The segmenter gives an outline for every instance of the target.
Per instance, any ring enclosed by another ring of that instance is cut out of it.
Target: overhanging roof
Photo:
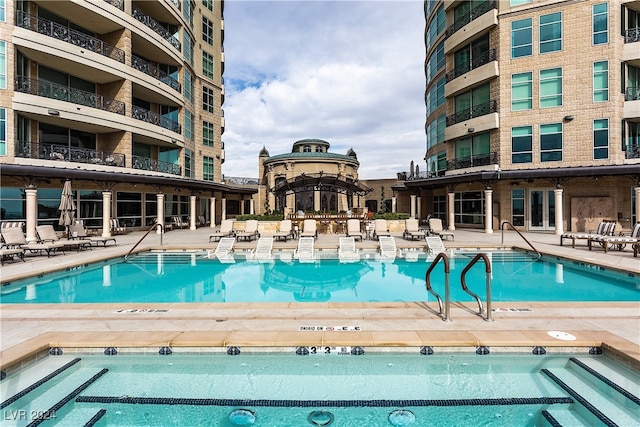
[[[326,191],[331,191],[351,193],[361,195],[365,195],[373,190],[359,181],[359,180],[343,176],[339,174],[329,174],[325,173],[307,174],[303,173],[293,178],[285,180],[278,181],[274,187],[269,190],[274,193],[296,193],[306,191],[312,191],[318,189]]]

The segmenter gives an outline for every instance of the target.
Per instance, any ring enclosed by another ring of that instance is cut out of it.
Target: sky
[[[371,0],[367,1],[343,0],[339,1],[225,0],[225,25],[225,101],[223,105],[225,117],[225,162],[222,167],[223,175],[231,177],[258,177],[258,154],[264,145],[271,155],[289,153],[295,140],[317,137],[330,143],[330,152],[344,154],[352,147],[360,161],[359,179],[395,178],[397,172],[408,171],[411,160],[423,168],[425,151],[425,134],[424,17],[422,0],[400,1]]]

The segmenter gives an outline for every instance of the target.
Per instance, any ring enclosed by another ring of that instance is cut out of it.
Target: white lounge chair
[[[628,244],[632,245],[640,243],[640,222],[635,224],[630,236],[626,236],[622,235],[618,236],[596,236],[588,239],[588,246],[589,250],[592,250],[593,242],[601,244],[604,249],[604,252],[607,253],[610,246],[616,247],[621,250]]]
[[[87,235],[85,228],[80,224],[69,225],[69,231],[70,235],[73,239],[77,239],[81,241],[88,241],[90,244],[95,242],[97,247],[100,242],[106,247],[106,242],[113,241],[115,246],[117,244],[115,238],[113,237],[91,236]]]
[[[222,240],[222,238],[229,237],[234,235],[233,229],[234,223],[234,219],[227,219],[222,221],[218,229],[212,233],[209,237],[209,242]]]
[[[425,230],[419,229],[419,221],[414,218],[410,218],[405,220],[405,229],[403,233],[403,238],[407,240],[412,240],[423,239],[426,235]]]
[[[358,219],[348,219],[347,222],[347,229],[346,233],[347,237],[352,237],[355,239],[363,240],[363,235],[360,228],[360,220]]]
[[[360,260],[360,256],[355,246],[355,237],[340,237],[339,242],[339,249],[338,251],[340,262],[352,262]]]
[[[374,239],[379,240],[380,237],[390,237],[390,233],[388,229],[388,225],[386,220],[384,219],[377,219],[373,221],[375,225],[374,227],[373,236]]]
[[[220,240],[214,252],[216,257],[221,260],[226,260],[233,259],[233,248],[236,240],[235,237],[224,237],[220,239]]]
[[[4,266],[4,262],[9,259],[13,261],[14,257],[16,256],[24,262],[25,249],[19,248],[8,248],[2,247],[0,250],[0,264]]]
[[[247,220],[245,224],[245,230],[240,232],[236,233],[236,237],[238,241],[243,240],[251,241],[260,237],[260,234],[258,230],[258,220]]]
[[[430,254],[435,255],[439,254],[440,253],[446,253],[446,248],[443,243],[441,238],[439,236],[435,236],[433,237],[425,237],[426,241],[428,250]]]
[[[256,248],[254,254],[255,258],[260,261],[267,261],[272,259],[273,237],[262,237],[258,239]]]
[[[295,257],[301,262],[313,262],[315,258],[314,249],[314,237],[300,237],[297,249],[295,253]]]
[[[438,218],[430,218],[428,221],[429,229],[429,233],[438,236],[442,239],[449,239],[454,240],[454,234],[450,232],[445,231],[443,227],[442,220]]]
[[[83,248],[91,247],[91,242],[80,240],[60,239],[57,234],[52,225],[41,225],[36,227],[37,234],[40,242],[43,243],[58,243],[63,244],[63,247],[75,248],[78,251]]]
[[[10,249],[21,249],[33,253],[37,252],[39,253],[46,252],[48,257],[50,256],[52,252],[60,252],[64,253],[63,249],[65,245],[59,242],[53,243],[48,242],[46,243],[31,243],[27,242],[25,236],[20,228],[4,228],[1,232],[6,247]]]
[[[317,238],[318,232],[317,234],[316,221],[315,219],[305,219],[303,223],[303,230],[300,234],[300,237],[310,237]]]
[[[293,229],[291,220],[282,220],[279,225],[279,229],[276,232],[273,237],[276,239],[284,239],[285,243],[289,238],[294,238]]]
[[[390,236],[379,236],[380,251],[380,255],[383,260],[394,260],[397,254],[397,250],[395,242],[395,238]]]
[[[579,232],[568,232],[561,235],[560,240],[560,244],[562,247],[564,239],[572,239],[572,247],[575,248],[576,240],[587,240],[601,236],[611,236],[615,232],[616,222],[604,220],[600,222],[596,230],[595,231]]]
[[[110,230],[111,234],[115,235],[120,234],[125,234],[128,232],[127,231],[126,227],[121,225],[118,218],[111,218],[110,221]]]

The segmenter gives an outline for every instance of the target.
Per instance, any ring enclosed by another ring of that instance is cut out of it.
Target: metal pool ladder
[[[537,255],[537,257],[536,261],[540,259],[542,255],[541,254],[529,241],[529,240],[524,237],[510,222],[506,221],[504,221],[501,226],[501,244],[504,244],[504,226],[507,225],[521,237],[532,249]]]
[[[161,232],[160,235],[160,244],[162,247],[163,243],[164,227],[162,224],[154,223],[147,231],[136,243],[128,252],[125,256],[123,260],[127,261],[129,256],[135,249],[147,236],[151,231],[156,230],[157,227],[160,227]]]
[[[491,302],[491,263],[488,257],[485,253],[478,253],[468,264],[463,270],[461,274],[461,282],[463,291],[464,291],[476,299],[479,309],[479,314],[485,321],[493,321]],[[483,311],[484,313],[482,302],[478,295],[469,290],[466,284],[466,274],[475,263],[477,263],[481,259],[485,262],[486,281],[486,297],[487,301],[486,306],[486,312],[483,316]]]
[[[442,317],[443,321],[451,321],[450,316],[450,289],[449,274],[450,276],[449,258],[447,254],[441,251],[434,259],[428,269],[425,276],[426,286],[427,291],[436,297],[439,305],[439,315]],[[444,307],[440,295],[434,291],[431,285],[430,276],[431,273],[440,260],[442,260],[444,264],[445,280],[445,300]]]

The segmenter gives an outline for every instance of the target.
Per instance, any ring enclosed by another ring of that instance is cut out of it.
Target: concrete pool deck
[[[478,317],[475,303],[452,303],[449,323],[442,321],[437,312],[437,304],[416,302],[400,303],[327,303],[252,303],[66,304],[3,305],[1,309],[0,367],[4,369],[52,347],[95,349],[101,352],[106,347],[149,349],[157,354],[158,347],[247,347],[352,346],[396,348],[425,346],[474,349],[479,346],[529,351],[536,346],[569,348],[601,346],[609,354],[620,358],[635,369],[640,369],[640,302],[624,303],[595,302],[585,303],[548,302],[524,303],[493,302],[493,323]],[[72,251],[50,257],[28,255],[25,261],[6,262],[0,269],[0,279],[4,282],[125,255],[142,236],[142,231],[116,237],[118,244],[78,252]],[[560,238],[551,233],[522,233],[539,251],[547,255],[572,259],[640,275],[640,258],[634,258],[631,249],[606,253],[599,247],[589,251],[585,241],[579,241],[575,247],[559,245]],[[454,230],[455,241],[444,241],[446,248],[474,249],[509,247],[529,248],[516,232],[505,231],[503,244],[501,231],[486,235],[482,230]],[[169,250],[194,249],[214,249],[217,243],[208,243],[210,227],[196,230],[175,230],[164,234],[162,248]],[[319,234],[315,248],[337,249],[339,235]],[[393,233],[398,248],[425,248],[425,241],[405,241],[399,233]],[[136,250],[160,249],[160,236],[151,233]],[[300,329],[307,326],[356,327],[360,330],[339,331],[333,330],[312,331]],[[550,336],[549,331],[565,332],[574,336],[575,340],[567,341]],[[377,249],[378,241],[366,240],[356,243],[358,248]],[[274,248],[296,249],[297,241],[275,242]],[[237,250],[255,248],[254,242],[236,242]]]

